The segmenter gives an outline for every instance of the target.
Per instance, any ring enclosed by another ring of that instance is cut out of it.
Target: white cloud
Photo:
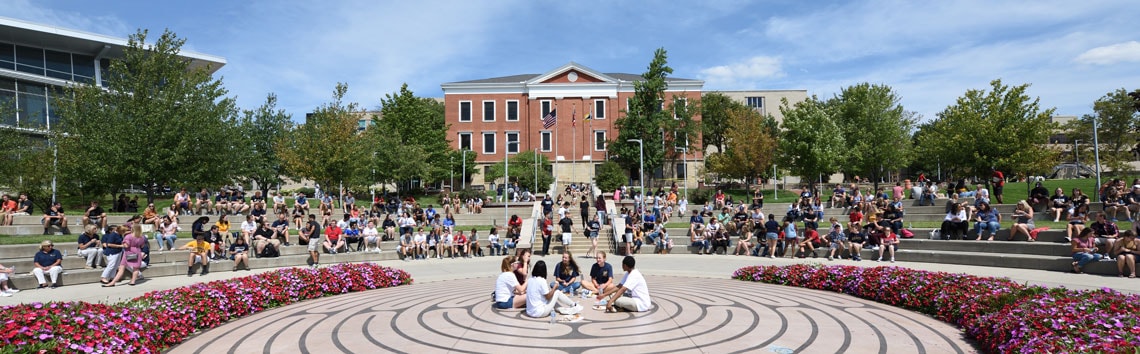
[[[784,76],[780,58],[768,56],[755,56],[739,62],[702,69],[699,72],[699,77],[705,80],[707,85],[711,87],[717,87],[744,84],[754,84],[759,81],[765,79],[779,78]]]
[[[105,16],[86,14],[76,11],[60,10],[45,8],[43,4],[26,0],[16,0],[5,4],[4,16],[42,24],[90,32],[98,34],[121,38],[134,33],[132,27],[127,25],[125,21],[115,16]]]
[[[1124,62],[1140,62],[1140,42],[1134,41],[1129,41],[1090,49],[1076,57],[1075,61],[1082,64],[1103,65],[1107,65]]]

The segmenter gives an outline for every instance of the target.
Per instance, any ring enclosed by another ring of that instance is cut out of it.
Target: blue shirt
[[[789,223],[785,228],[785,238],[790,239],[791,239],[799,237],[797,235],[796,228],[794,223]]]
[[[596,263],[593,263],[591,270],[590,275],[593,280],[599,284],[603,284],[609,281],[613,275],[612,265],[604,262],[604,266],[600,266]]]
[[[773,220],[770,220],[765,223],[765,229],[767,233],[774,233],[778,234],[780,231],[780,227],[779,223]]]
[[[979,212],[975,215],[979,218],[984,222],[998,222],[998,213],[996,209],[992,209],[983,212]]]
[[[576,280],[580,275],[579,271],[576,269],[568,269],[569,274],[563,273],[563,262],[558,262],[554,268],[554,274],[558,279],[563,281],[572,282]],[[569,268],[568,266],[565,268]]]
[[[123,237],[116,232],[111,232],[106,234],[102,238],[104,245],[111,244],[123,244]],[[118,254],[122,252],[121,248],[104,247],[103,250],[104,255],[109,256]]]
[[[62,259],[61,253],[57,250],[53,248],[50,253],[46,253],[42,251],[42,250],[36,253],[34,259],[35,263],[39,266],[50,266],[54,264],[58,261]]]
[[[690,223],[693,224],[703,224],[704,222],[703,217],[702,217],[699,215],[694,215],[690,217]]]

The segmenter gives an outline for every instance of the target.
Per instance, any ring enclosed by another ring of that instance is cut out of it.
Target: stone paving
[[[862,266],[890,265],[920,269],[1005,277],[1021,282],[1082,289],[1109,287],[1125,292],[1140,292],[1140,279],[1134,279],[1033,270],[905,262],[895,263],[777,259],[738,256],[677,254],[673,255],[638,255],[638,267],[646,275],[656,306],[651,312],[640,314],[606,314],[589,308],[593,300],[581,300],[586,307],[583,322],[550,324],[548,319],[528,319],[518,311],[491,310],[489,299],[499,263],[498,257],[417,261],[387,261],[379,263],[408,270],[416,280],[414,285],[331,297],[283,307],[238,320],[191,338],[171,351],[177,353],[212,352],[500,352],[515,349],[544,352],[836,352],[859,353],[889,352],[948,353],[977,351],[954,327],[920,314],[835,293],[730,280],[731,272],[746,265],[783,265],[799,263],[848,264]],[[134,287],[103,288],[88,284],[41,290],[26,290],[11,297],[0,298],[0,304],[57,301],[115,302],[139,296],[149,291],[255,273],[263,270],[248,272],[214,272],[205,277],[168,276],[149,279]],[[609,262],[619,268],[620,257],[610,256]],[[579,264],[589,269],[590,259],[578,258]],[[556,263],[561,257],[533,257]]]

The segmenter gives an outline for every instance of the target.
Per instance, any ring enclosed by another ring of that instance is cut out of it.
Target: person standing
[[[563,215],[559,223],[561,230],[561,242],[563,246],[564,251],[571,244],[572,234],[572,220],[568,213]]]
[[[549,247],[551,240],[553,228],[553,222],[551,217],[551,213],[547,212],[544,217],[542,221],[542,230],[543,256],[549,255]]]
[[[606,300],[612,297],[612,301],[606,301],[606,312],[615,312],[619,309],[631,312],[642,312],[647,311],[652,308],[652,303],[648,287],[644,278],[640,271],[635,268],[635,259],[631,256],[625,256],[622,263],[622,267],[626,274],[621,284],[597,296],[598,301]],[[631,296],[628,297],[622,296],[628,292]]]
[[[991,167],[992,173],[991,179],[993,186],[993,195],[996,200],[996,204],[1004,204],[1003,199],[1003,189],[1005,182],[1005,176],[1001,171],[996,169],[996,167]]]
[[[587,258],[589,256],[597,251],[597,247],[598,237],[601,225],[597,215],[594,215],[591,221],[586,224],[586,236],[590,239],[591,243],[590,249],[586,253]]]

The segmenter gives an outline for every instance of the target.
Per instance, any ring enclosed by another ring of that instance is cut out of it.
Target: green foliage
[[[3,186],[8,188],[14,198],[20,193],[26,193],[34,205],[36,210],[46,210],[51,201],[51,183],[53,168],[53,150],[44,138],[33,134],[31,132],[14,127],[0,127],[0,165],[5,167],[0,169],[0,182]]]
[[[661,131],[667,118],[672,120],[672,113],[662,110],[662,104],[666,98],[663,94],[667,88],[666,77],[674,71],[667,64],[667,55],[663,47],[655,51],[654,58],[649,65],[646,72],[642,74],[642,80],[634,82],[634,94],[624,116],[614,121],[619,134],[608,146],[611,157],[629,171],[640,171],[642,156],[637,142],[629,142],[628,139],[641,139],[643,143],[644,171],[652,171],[664,164]]]
[[[689,191],[689,201],[690,209],[693,209],[697,206],[703,205],[708,202],[712,200],[715,193],[715,190],[711,188],[697,188]]]
[[[472,199],[486,199],[486,190],[476,190],[473,188],[468,188],[466,189],[462,189],[456,190],[455,194],[460,200],[464,201]]]
[[[991,90],[969,90],[953,104],[938,114],[938,118],[922,126],[918,135],[918,154],[926,160],[941,161],[944,170],[953,170],[952,176],[988,176],[991,166],[1004,171],[1008,177],[1015,174],[1032,175],[1046,174],[1057,161],[1057,152],[1046,145],[1056,125],[1050,121],[1055,109],[1040,109],[1039,98],[1032,99],[1025,93],[1029,85],[1005,86],[1000,79],[991,82]]]
[[[668,107],[672,115],[671,119],[662,120],[662,132],[665,132],[663,139],[666,147],[664,154],[666,160],[671,163],[666,166],[670,166],[685,157],[687,151],[691,153],[698,147],[703,145],[699,142],[700,136],[699,124],[692,118],[700,112],[700,102],[691,102],[679,95],[674,95]],[[668,168],[665,177],[675,173],[676,169]]]
[[[363,138],[378,150],[373,165],[380,181],[406,183],[415,180],[429,182],[442,181],[449,178],[452,170],[448,168],[452,161],[463,162],[459,159],[452,160],[451,151],[447,134],[448,127],[445,121],[443,105],[434,99],[418,97],[404,83],[398,92],[387,94],[381,101],[381,110],[382,118],[375,122],[375,129],[369,129]],[[475,169],[474,164],[468,164],[469,169]]]
[[[793,175],[801,176],[805,181],[817,181],[819,175],[829,175],[837,171],[842,157],[845,153],[845,139],[833,116],[833,106],[825,103],[813,96],[802,102],[797,103],[791,108],[787,99],[782,99],[780,109],[784,119],[779,144],[779,165],[784,166]]]
[[[190,60],[177,56],[185,40],[166,30],[156,41],[148,43],[146,30],[130,36],[123,58],[112,62],[104,78],[108,89],[91,85],[71,85],[54,103],[60,118],[59,129],[53,129],[52,139],[59,145],[59,169],[62,180],[81,181],[82,190],[91,193],[108,193],[130,185],[168,184],[174,186],[197,186],[218,185],[230,182],[231,172],[244,162],[234,156],[241,140],[236,118],[237,109],[219,79],[214,79],[205,68],[190,68]]]
[[[736,109],[743,108],[743,104],[730,98],[722,93],[718,92],[709,92],[702,95],[701,103],[701,112],[702,148],[706,148],[710,146],[716,146],[718,151],[723,151],[726,149],[729,112]]]
[[[914,113],[905,111],[899,103],[899,98],[890,86],[862,83],[857,85],[846,87],[830,104],[835,104],[835,117],[845,139],[846,152],[841,160],[842,170],[848,174],[870,176],[877,182],[884,171],[894,171],[909,165],[914,153],[911,136],[917,120]]]
[[[356,103],[344,103],[343,98],[348,89],[347,84],[338,83],[334,92],[333,101],[323,104],[308,116],[305,123],[282,135],[277,145],[282,164],[290,176],[314,180],[326,189],[343,182],[349,188],[367,185],[367,159],[371,157],[371,151],[357,134],[357,122],[362,113]]]
[[[527,188],[529,189],[537,187],[539,191],[544,191],[554,180],[551,171],[551,163],[546,156],[528,150],[516,154],[510,158],[510,164],[509,177],[512,182],[517,182],[521,188]],[[491,166],[490,170],[485,177],[487,181],[495,180],[504,177],[505,162],[500,162]],[[537,169],[537,185],[535,179],[536,163],[538,164]],[[538,191],[531,191],[537,193]]]
[[[775,135],[775,119],[770,116],[763,116],[758,112],[750,108],[742,106],[729,112],[726,147],[725,151],[708,155],[706,165],[709,171],[718,174],[721,178],[743,179],[752,184],[757,178],[767,175],[771,168],[776,156],[777,142]]]
[[[291,115],[287,114],[283,109],[276,109],[277,99],[276,95],[271,93],[266,97],[266,102],[254,110],[244,110],[239,124],[242,135],[242,141],[247,143],[245,148],[236,150],[237,153],[245,154],[238,173],[245,182],[257,182],[260,188],[264,190],[271,186],[282,182],[281,178],[286,172],[279,156],[280,146],[277,145],[293,127]]]
[[[1140,116],[1135,107],[1137,100],[1130,96],[1124,88],[1120,88],[1104,95],[1093,103],[1094,115],[1085,115],[1080,118],[1069,122],[1064,128],[1070,141],[1079,140],[1084,143],[1079,146],[1081,155],[1092,157],[1092,148],[1093,140],[1092,136],[1093,120],[1097,120],[1101,162],[1107,170],[1117,172],[1129,171],[1128,162],[1134,160],[1132,153],[1137,147],[1136,133],[1140,130]]]
[[[611,192],[618,189],[628,181],[628,179],[620,165],[613,161],[606,161],[599,166],[595,177],[598,188],[602,190],[602,191]]]

